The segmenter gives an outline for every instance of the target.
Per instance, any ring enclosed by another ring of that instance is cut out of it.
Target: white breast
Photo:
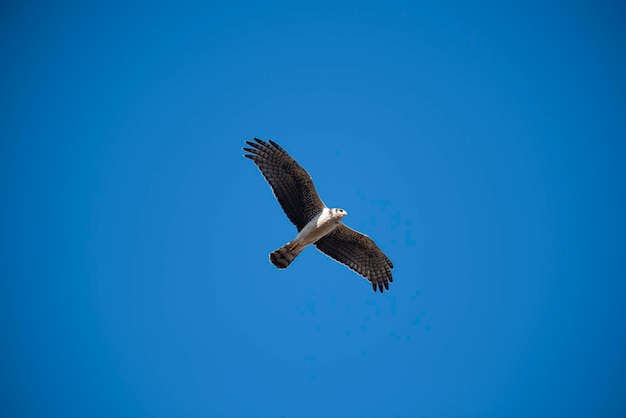
[[[338,223],[333,220],[329,208],[324,208],[321,213],[314,218],[303,228],[292,242],[293,243],[303,247],[314,243],[337,227]]]

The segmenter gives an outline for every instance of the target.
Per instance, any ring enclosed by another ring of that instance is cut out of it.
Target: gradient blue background
[[[100,4],[18,2],[1,6],[1,150],[0,413],[5,417],[188,416],[435,417],[624,416],[626,412],[625,198],[626,116],[625,14],[620,2],[523,2],[519,4],[447,2],[305,3],[284,2]],[[394,261],[395,282],[388,294],[374,294],[367,282],[311,248],[286,271],[275,270],[267,255],[295,234],[254,164],[242,157],[241,145],[253,136],[278,141],[311,173],[326,204],[347,209],[345,223],[372,236]]]

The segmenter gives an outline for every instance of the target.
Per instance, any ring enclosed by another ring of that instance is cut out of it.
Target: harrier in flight
[[[251,159],[258,167],[290,221],[296,226],[298,233],[294,239],[270,254],[270,262],[280,269],[285,269],[306,246],[313,244],[323,253],[348,267],[371,282],[374,291],[379,290],[382,294],[383,288],[389,290],[389,283],[393,281],[392,274],[393,264],[371,238],[352,229],[342,223],[342,218],[348,214],[344,209],[326,207],[320,198],[309,175],[286,151],[273,141],[266,142],[260,139],[254,138],[255,142],[245,141],[251,148],[244,147],[245,157]]]

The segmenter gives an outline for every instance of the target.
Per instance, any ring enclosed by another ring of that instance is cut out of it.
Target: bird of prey
[[[392,262],[374,242],[371,238],[352,229],[342,223],[342,219],[348,214],[345,210],[337,208],[328,208],[321,200],[308,173],[282,148],[271,140],[267,142],[254,137],[255,142],[246,141],[250,148],[244,147],[244,157],[251,159],[257,166],[271,187],[276,198],[290,221],[296,226],[298,233],[296,237],[282,247],[270,253],[270,262],[280,269],[285,269],[306,246],[313,244],[323,253],[348,267],[371,282],[374,291],[378,290],[382,293],[384,289],[389,289],[389,283],[393,281],[391,270],[393,266]]]

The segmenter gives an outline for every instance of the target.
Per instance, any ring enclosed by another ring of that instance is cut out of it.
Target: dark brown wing
[[[322,252],[337,261],[347,266],[371,282],[374,291],[378,290],[382,293],[384,288],[389,290],[389,283],[393,281],[391,270],[393,266],[392,262],[374,242],[371,238],[352,229],[341,223],[338,227],[315,243],[316,247]]]
[[[251,148],[242,148],[248,153],[243,156],[253,160],[271,187],[275,196],[289,219],[299,231],[325,207],[316,190],[309,174],[283,149],[273,141],[266,142],[257,138],[253,139],[257,142],[245,141]]]

